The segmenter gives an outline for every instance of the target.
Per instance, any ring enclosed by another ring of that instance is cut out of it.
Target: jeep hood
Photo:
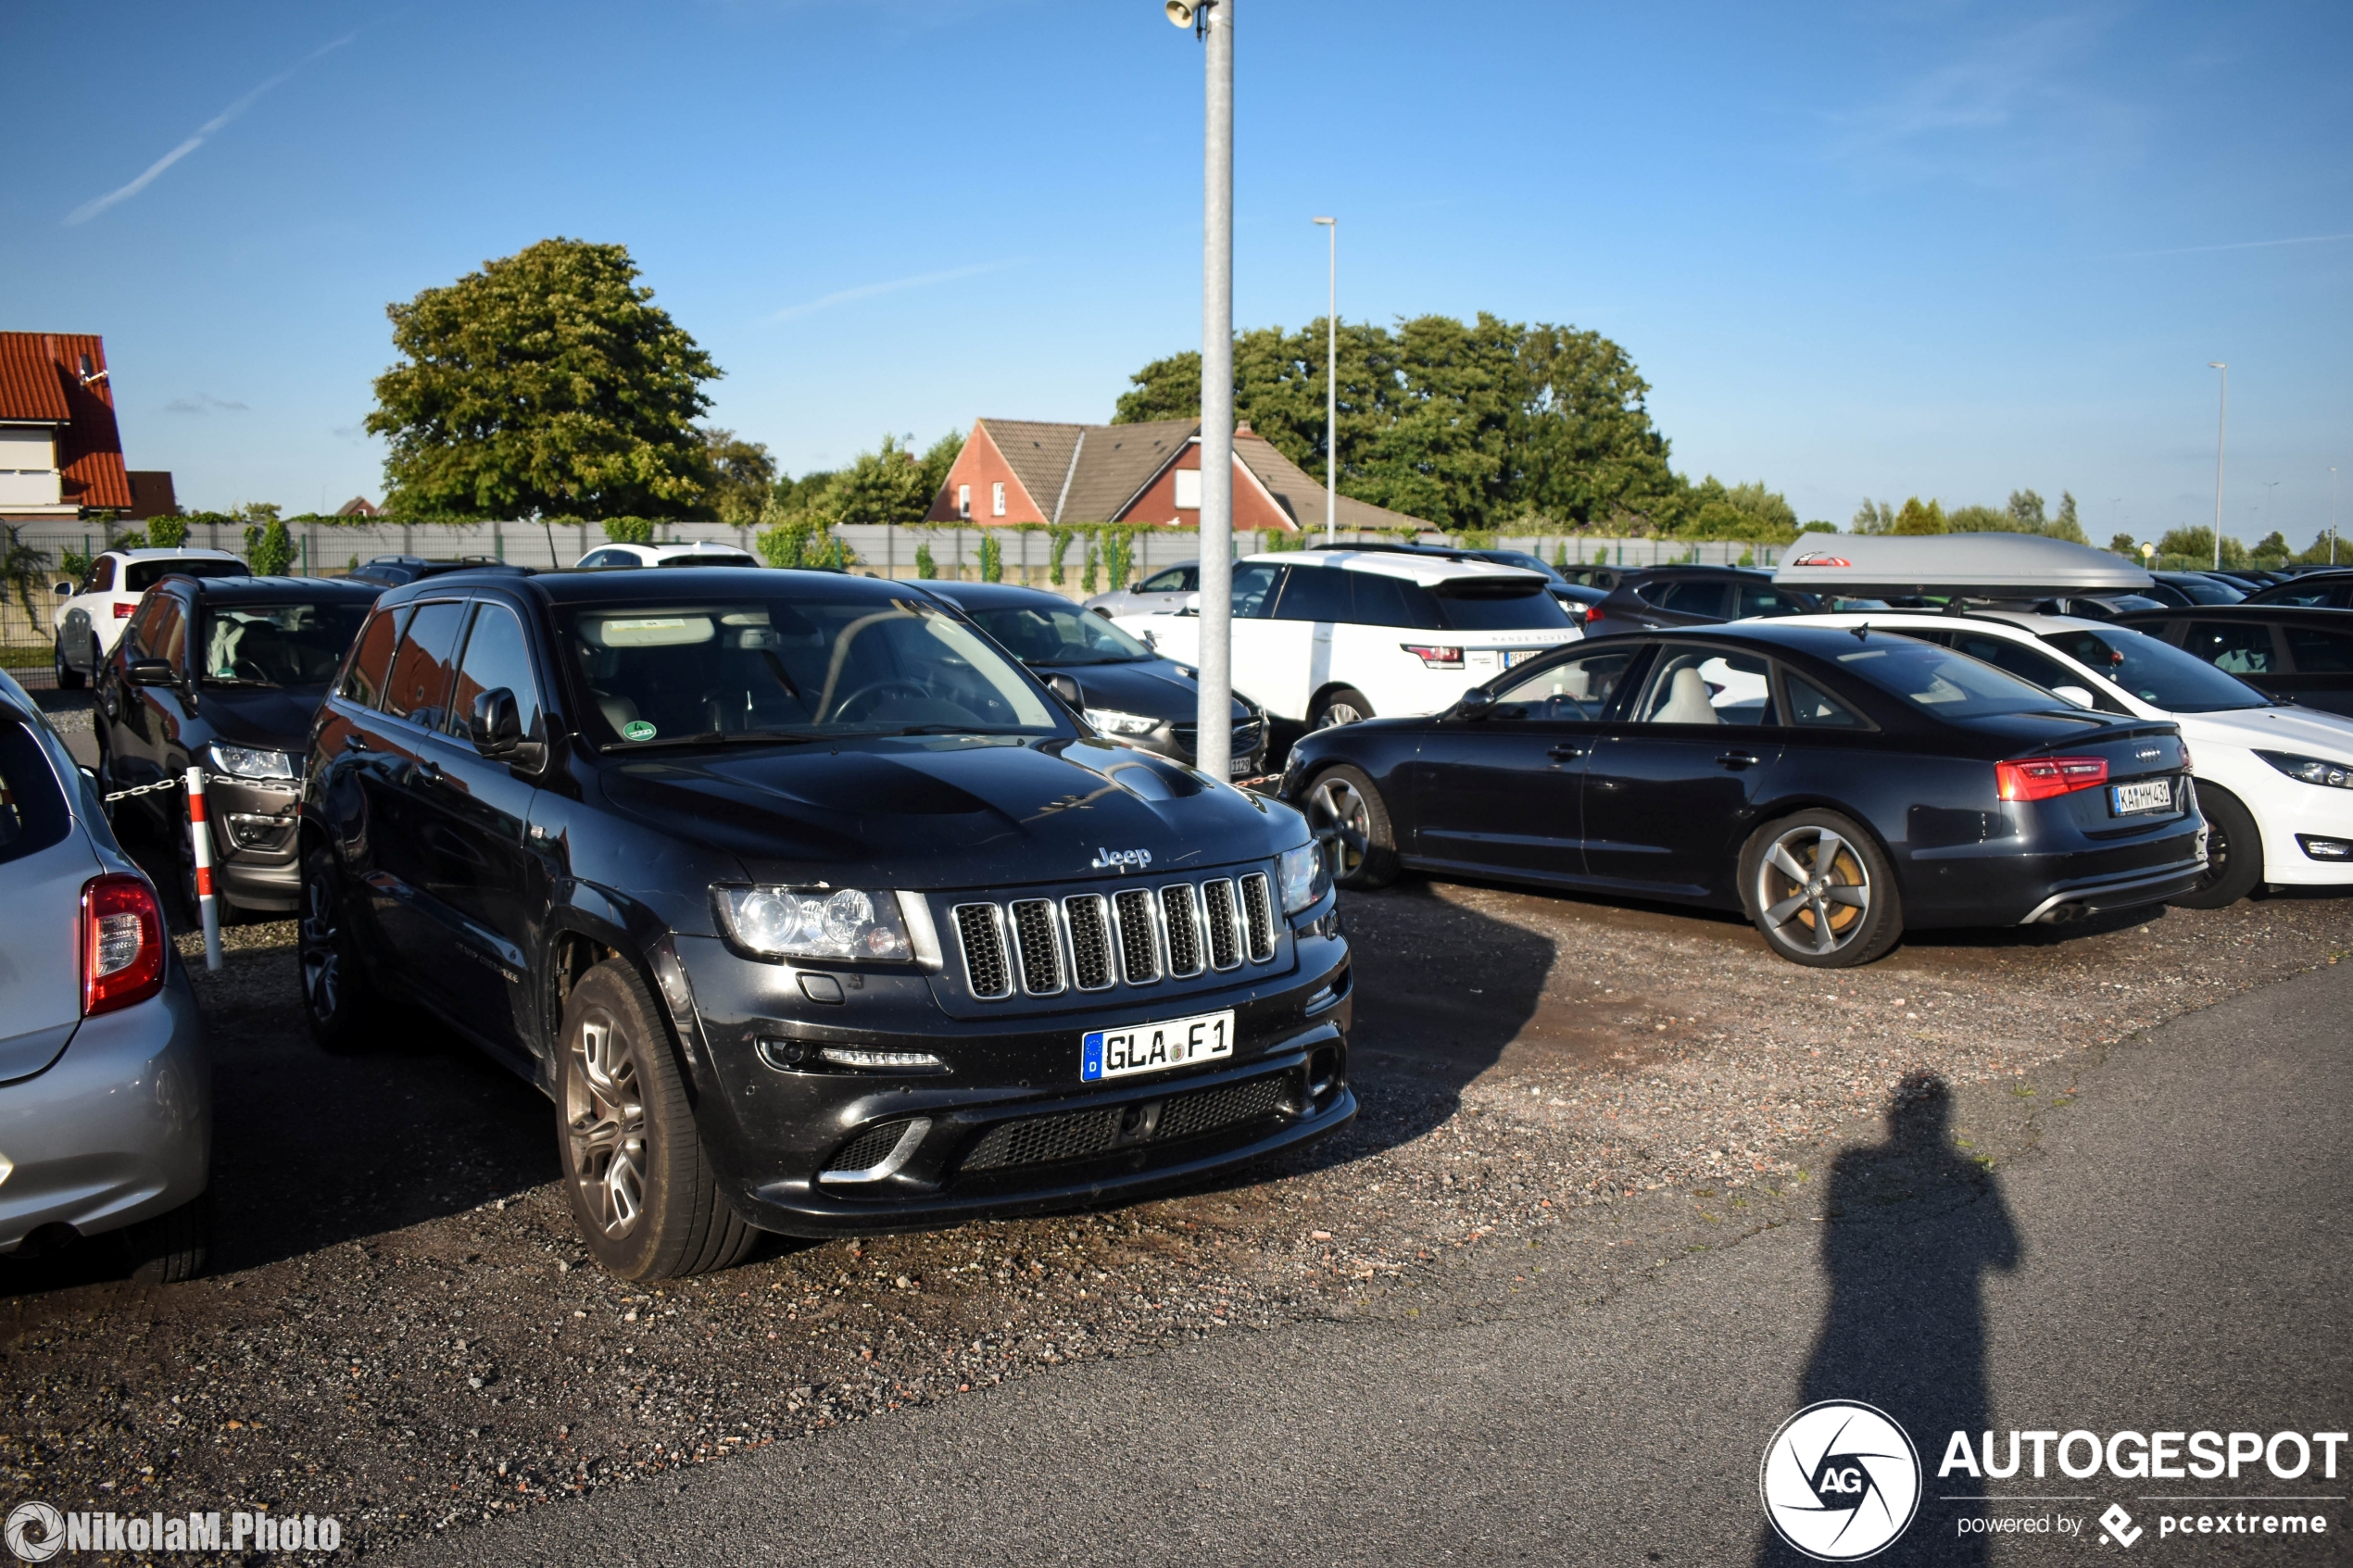
[[[689,752],[608,760],[603,785],[612,804],[658,830],[736,858],[750,880],[940,889],[978,888],[1115,876],[1145,851],[1151,873],[1198,869],[1261,858],[1307,840],[1305,822],[1290,808],[1218,784],[1172,760],[1101,741],[983,736],[883,737],[738,752]]]

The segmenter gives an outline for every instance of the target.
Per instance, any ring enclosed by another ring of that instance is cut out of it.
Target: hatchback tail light
[[[2103,785],[2108,782],[2108,765],[2105,759],[2094,757],[2058,757],[2000,761],[1995,764],[1997,796],[2004,801],[2035,801]]]
[[[87,882],[82,892],[80,942],[83,1015],[93,1016],[128,1007],[154,997],[161,989],[165,972],[165,925],[156,897],[145,880],[136,876],[113,872]]]
[[[1403,650],[1419,658],[1428,669],[1461,669],[1465,664],[1464,650],[1458,646],[1442,646],[1403,645]]]

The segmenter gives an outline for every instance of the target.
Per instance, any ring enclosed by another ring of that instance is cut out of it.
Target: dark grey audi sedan
[[[689,569],[436,577],[387,592],[360,633],[311,735],[300,831],[304,875],[298,953],[311,1031],[330,1049],[355,1046],[385,1016],[379,997],[419,1002],[545,1090],[577,1223],[605,1268],[641,1280],[724,1266],[745,1256],[760,1229],[818,1236],[1122,1199],[1330,1134],[1356,1112],[1345,1071],[1351,971],[1324,853],[1298,811],[1101,737],[953,607],[905,585],[835,573]]]

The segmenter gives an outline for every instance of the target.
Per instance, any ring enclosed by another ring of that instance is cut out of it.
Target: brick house
[[[1200,427],[1198,420],[1101,425],[978,419],[925,519],[929,522],[987,525],[1033,523],[1198,526],[1200,519]],[[1297,532],[1323,526],[1326,490],[1243,422],[1234,437],[1234,527],[1237,532]],[[1352,530],[1428,529],[1432,524],[1342,495],[1338,499],[1338,525]]]
[[[101,508],[132,516],[140,504],[123,460],[102,341],[94,334],[0,332],[0,519],[72,519]],[[170,475],[145,475],[148,495],[170,497]]]

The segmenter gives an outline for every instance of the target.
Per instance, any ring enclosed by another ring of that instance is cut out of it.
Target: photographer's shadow
[[[1952,1433],[1965,1432],[1974,1449],[1991,1424],[1982,1275],[2017,1267],[2021,1243],[1993,1172],[1955,1146],[1950,1089],[1940,1077],[1914,1073],[1898,1085],[1888,1108],[1886,1141],[1839,1154],[1825,1183],[1821,1259],[1831,1286],[1829,1306],[1799,1390],[1799,1408],[1831,1399],[1869,1404],[1888,1414],[1908,1434],[1919,1458],[1919,1504],[1893,1560],[1963,1563],[1986,1562],[1988,1536],[1959,1531],[1957,1522],[1982,1513],[1982,1504],[1938,1503],[1940,1494],[1983,1495],[1982,1480],[1958,1474],[1941,1483],[1935,1475]],[[1850,1513],[1856,1539],[1874,1529],[1875,1490],[1841,1492],[1834,1483],[1815,1488],[1826,1514]],[[1755,1562],[1787,1568],[1808,1562],[1767,1526]],[[1820,1455],[1800,1461],[1828,1469]]]

